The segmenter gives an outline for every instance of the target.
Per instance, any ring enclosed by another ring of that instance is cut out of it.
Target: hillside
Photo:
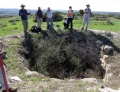
[[[104,76],[104,79],[99,77],[95,77],[94,75],[90,75],[90,79],[88,73],[90,74],[94,74],[94,72],[88,71],[87,72],[85,77],[82,77],[85,79],[79,78],[74,77],[76,76],[71,76],[67,78],[61,79],[55,78],[51,78],[48,76],[43,74],[38,71],[32,71],[36,69],[32,69],[29,67],[29,63],[30,59],[26,58],[24,55],[24,53],[29,53],[29,50],[23,45],[24,41],[22,25],[19,17],[9,17],[11,18],[0,19],[0,36],[3,40],[5,43],[5,50],[7,53],[8,59],[4,60],[5,63],[7,67],[7,73],[9,81],[12,87],[19,87],[19,88],[18,92],[98,92],[102,85],[102,89],[104,89],[103,85],[104,86],[106,86],[105,89],[106,91],[109,86],[108,90],[112,90],[109,92],[120,92],[114,90],[112,89],[116,89],[116,90],[120,88],[120,82],[119,84],[120,74],[120,70],[119,72],[120,66],[119,67],[120,61],[120,55],[119,51],[120,47],[120,41],[119,34],[120,36],[119,29],[119,20],[116,20],[115,25],[109,25],[105,24],[105,20],[104,22],[94,21],[96,20],[91,21],[90,28],[95,29],[99,28],[102,30],[89,30],[89,32],[88,33],[80,30],[82,23],[78,23],[82,20],[74,20],[75,28],[73,29],[77,31],[77,33],[77,34],[72,33],[72,36],[76,36],[70,40],[71,41],[75,40],[76,41],[74,44],[77,42],[79,37],[83,40],[81,43],[85,49],[81,49],[82,52],[83,50],[83,57],[84,55],[84,51],[86,51],[86,47],[90,48],[92,44],[90,42],[94,43],[96,39],[98,37],[103,42],[108,45],[112,46],[114,48],[113,55],[108,55],[108,58],[106,59],[107,65],[106,65],[108,70],[105,69],[105,73],[106,79]],[[66,35],[67,36],[69,41],[69,36],[68,36],[67,32],[70,30],[63,30],[63,28],[62,21],[58,22],[55,22],[54,25],[59,24],[61,28],[59,28],[55,26],[55,31],[59,33],[62,32],[66,34],[63,36],[64,40]],[[97,58],[96,57],[95,53],[94,58],[91,56],[94,51],[98,51],[92,47],[93,51],[92,49],[90,53],[90,58],[87,60],[95,58],[97,59],[93,62],[95,62],[101,58]],[[32,26],[37,24],[33,22],[33,16],[29,17],[30,26],[29,24],[29,30]],[[22,81],[9,80],[11,76],[18,76]],[[48,31],[46,30],[46,23],[44,22],[42,26],[44,31]],[[32,35],[36,38],[40,36],[40,34],[37,34],[31,33],[31,37]],[[87,45],[86,44],[82,38],[84,38],[90,41]],[[14,22],[8,22],[11,20],[18,20]],[[55,52],[53,52],[50,48],[49,51],[51,51],[55,56]],[[45,41],[42,39],[44,41],[39,40],[41,44]],[[96,69],[94,66],[96,64],[93,64],[93,70]],[[25,51],[22,55],[20,51]],[[78,37],[78,33],[81,33],[80,37],[79,35]],[[50,42],[49,40],[53,40],[51,39],[46,39]],[[97,22],[97,25],[93,24]],[[38,42],[38,39],[34,40]],[[107,92],[105,91],[99,91],[101,92]],[[106,29],[108,30],[106,32],[105,28]],[[85,34],[85,37],[81,37],[84,36]],[[95,74],[98,72],[94,71],[96,72]],[[95,38],[95,39],[91,39],[94,38]]]
[[[18,92],[53,92],[88,92],[98,92],[98,88],[99,90],[100,86],[105,85],[112,88],[117,89],[119,88],[119,80],[118,76],[120,73],[118,69],[119,69],[119,61],[120,57],[119,53],[114,52],[116,53],[112,56],[109,56],[108,63],[108,64],[112,65],[111,68],[110,73],[114,74],[111,78],[107,84],[102,82],[102,79],[92,79],[88,78],[87,80],[78,79],[74,78],[67,78],[63,80],[60,79],[50,78],[40,73],[39,75],[35,73],[32,74],[34,75],[26,75],[26,72],[29,70],[26,70],[25,65],[27,65],[28,60],[27,60],[17,52],[19,52],[19,50],[23,50],[23,48],[21,44],[21,42],[23,39],[23,35],[21,34],[17,34],[19,35],[14,35],[8,36],[2,39],[5,41],[6,46],[5,50],[11,53],[7,53],[9,59],[5,60],[7,67],[7,73],[8,77],[13,76],[18,76],[21,80],[22,78],[22,82],[20,82],[14,81],[9,83],[14,87],[19,87],[19,91]],[[120,49],[120,45],[117,40],[114,40],[114,42]],[[15,48],[14,50],[9,48]],[[118,60],[117,62],[115,61]],[[14,39],[14,43],[13,41]],[[88,82],[85,82],[86,81]]]

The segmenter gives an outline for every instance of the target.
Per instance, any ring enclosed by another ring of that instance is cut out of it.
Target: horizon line
[[[120,13],[119,11],[91,11],[94,12],[111,12],[116,13]],[[0,8],[1,9],[15,9],[19,10],[19,8]],[[56,10],[57,10],[60,11],[58,10],[63,11],[67,11],[67,8],[66,10],[60,9],[51,9],[55,11]],[[38,10],[36,9],[26,9],[29,10]],[[48,10],[46,9],[41,9],[44,10]],[[73,10],[76,11],[80,11],[78,10]]]

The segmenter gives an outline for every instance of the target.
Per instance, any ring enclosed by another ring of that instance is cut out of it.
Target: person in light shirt
[[[52,16],[53,18],[52,13],[52,11],[49,6],[46,13],[46,15],[47,27],[48,30],[49,28],[49,23],[50,21],[52,28],[53,26],[53,20]]]
[[[84,11],[83,24],[82,28],[80,29],[83,30],[84,30],[84,26],[86,23],[86,29],[85,30],[87,31],[89,23],[91,11],[90,6],[88,3],[86,6],[87,7]]]
[[[67,27],[67,21],[68,21],[67,17],[64,17],[63,21],[64,29],[68,28]]]

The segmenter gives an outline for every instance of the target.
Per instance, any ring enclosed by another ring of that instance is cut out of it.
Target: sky
[[[119,9],[120,1],[120,0],[1,0],[0,4],[0,8],[15,8],[19,9],[21,4],[23,4],[27,6],[24,8],[29,9],[34,9],[38,10],[37,9],[40,5],[41,9],[47,9],[49,6],[51,9],[64,10],[68,10],[68,7],[71,6],[72,6],[73,10],[77,10],[84,9],[86,8],[86,4],[90,4],[90,7],[92,11],[98,11],[113,12],[120,12],[120,7]]]

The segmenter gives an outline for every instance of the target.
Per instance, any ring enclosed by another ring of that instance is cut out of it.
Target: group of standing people
[[[21,4],[23,5],[20,6],[21,8],[19,12],[19,16],[21,16],[22,23],[24,28],[24,34],[26,39],[27,37],[28,23],[27,19],[28,20],[27,14],[28,15],[32,14],[31,13],[30,11],[29,14],[25,8],[24,10],[25,5]],[[67,15],[68,16],[64,18],[64,28],[68,28],[69,27],[69,23],[70,25],[71,30],[73,28],[73,24],[74,12],[72,9],[72,8],[70,5]],[[83,23],[82,30],[84,30],[84,27],[86,23],[86,27],[85,31],[86,29],[87,31],[89,22],[91,10],[90,7],[90,5],[89,4],[85,6],[87,6],[87,7],[84,11]],[[40,7],[38,7],[38,11],[37,9],[35,16],[37,20],[38,24],[38,28],[41,29],[42,21],[43,21],[42,17],[43,19],[43,14]],[[49,26],[49,22],[51,22],[52,27],[53,25],[52,12],[49,6],[46,13],[47,29]],[[4,81],[1,69],[1,65],[0,68],[0,83],[2,87],[2,92],[6,92],[5,84]],[[17,88],[13,89],[14,88],[11,88],[9,84],[7,84],[9,89],[9,92],[17,92]],[[2,51],[2,50],[4,46],[1,40],[0,43],[0,55]]]
[[[40,7],[38,7],[38,10],[37,10],[35,15],[37,20],[38,26],[38,27],[41,31],[41,27],[43,19],[43,13]],[[47,11],[45,15],[46,15],[47,28],[48,30],[49,22],[51,22],[52,27],[53,25],[52,12],[50,8],[51,7],[48,7]]]
[[[28,20],[27,14],[28,15],[32,14],[31,13],[30,11],[29,14],[25,8],[25,5],[22,4],[20,7],[22,8],[19,10],[19,16],[21,16],[22,23],[24,28],[24,35],[26,39],[27,37],[28,23],[27,19]],[[38,6],[38,10],[36,12],[35,16],[37,20],[38,25],[37,26],[40,31],[41,29],[41,27],[43,19],[43,13],[40,6],[39,8]],[[47,27],[48,30],[50,24],[52,27],[53,25],[52,12],[49,6],[47,10],[47,11],[45,15],[46,15]],[[48,23],[52,22],[51,23],[51,24]]]
[[[24,9],[25,5],[21,4],[23,5],[20,6],[21,8],[19,12],[19,16],[21,16],[22,22],[24,29],[25,38],[27,38],[27,34],[28,24],[28,20],[27,22],[28,18],[28,17],[26,16],[31,14],[29,11],[29,14],[25,8]],[[72,10],[72,6],[69,6],[69,9],[65,18],[64,19],[64,23],[63,21],[64,27],[65,29],[70,27],[72,30],[73,28],[73,23],[74,15],[74,11]],[[88,29],[89,19],[90,21],[90,15],[91,11],[90,6],[89,4],[86,5],[87,7],[84,11],[83,21],[83,25],[81,29],[82,30],[84,30],[85,23],[86,25],[85,31],[86,30]],[[45,14],[46,16],[47,28],[48,30],[50,25],[51,26],[53,27],[53,20],[52,16],[53,18],[52,10],[50,8],[49,6]],[[37,20],[38,26],[38,27],[41,31],[41,27],[43,19],[43,13],[40,7],[38,7],[38,11],[37,9],[35,16]],[[50,23],[52,24],[49,24]]]
[[[69,23],[70,25],[71,30],[73,27],[73,22],[72,22],[74,17],[74,13],[71,6],[69,6],[69,10],[68,11],[67,16],[65,16],[63,21],[64,27],[65,29],[69,27]],[[83,18],[83,24],[81,30],[84,30],[85,23],[86,25],[85,31],[86,30],[88,30],[88,26],[90,18],[91,11],[90,6],[91,5],[87,4],[85,10],[82,12],[84,13]]]

